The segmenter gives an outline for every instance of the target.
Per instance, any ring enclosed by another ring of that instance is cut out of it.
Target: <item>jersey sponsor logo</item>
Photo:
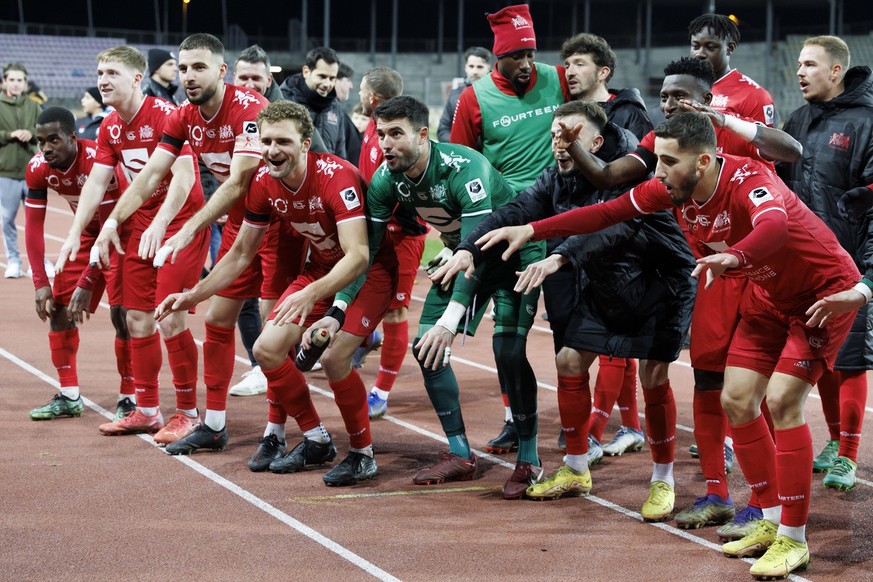
[[[753,204],[757,207],[766,202],[774,200],[772,195],[766,187],[760,187],[756,188],[749,193],[749,197]]]
[[[144,141],[154,139],[154,128],[147,124],[144,125],[139,128],[139,138]]]
[[[332,178],[334,177],[334,172],[337,170],[342,168],[343,166],[335,161],[320,158],[316,160],[317,172],[328,176]]]
[[[487,193],[483,184],[479,178],[473,180],[466,183],[465,188],[472,202],[478,202],[483,200],[487,197]]]
[[[242,132],[247,135],[258,135],[259,133],[257,123],[253,121],[247,121],[243,123],[243,127]]]
[[[763,114],[765,122],[768,126],[774,125],[775,121],[775,108],[773,104],[763,106]]]
[[[340,192],[340,196],[348,210],[352,210],[361,206],[361,202],[358,194],[354,187],[350,187],[345,189]]]
[[[697,223],[701,226],[706,227],[710,226],[711,223],[710,218],[708,215],[697,215]]]
[[[270,203],[274,208],[278,212],[282,214],[287,214],[288,210],[288,203],[286,199],[280,198],[275,199],[271,198]]]
[[[189,127],[189,135],[193,144],[197,146],[201,146],[203,141],[205,128],[198,125],[194,125]]]
[[[442,153],[444,152],[439,152],[444,164],[455,169],[456,171],[460,171],[460,165],[469,163],[470,160],[452,151],[448,154]]]
[[[407,198],[411,196],[411,192],[408,184],[404,182],[398,182],[396,185],[396,189],[402,197]]]
[[[54,174],[50,174],[46,177],[46,181],[52,188],[57,190],[60,186],[60,182],[58,176]]]
[[[851,145],[851,137],[841,132],[839,133],[833,133],[829,140],[828,145],[831,149],[833,149],[844,152],[848,152]]]
[[[728,107],[729,99],[728,95],[723,95],[713,95],[710,106],[717,109],[723,109]]]
[[[537,108],[533,109],[513,115],[504,115],[492,122],[492,127],[496,128],[497,126],[508,127],[514,123],[528,119],[541,116],[547,114],[551,114],[559,105],[549,105],[541,108]]]
[[[234,102],[238,103],[242,105],[243,109],[248,109],[249,105],[252,105],[258,102],[256,97],[246,92],[240,90],[236,90],[234,97]]]
[[[120,141],[122,130],[122,126],[119,124],[113,124],[106,127],[110,137],[110,143],[115,144],[121,143]]]
[[[746,179],[754,175],[757,175],[758,172],[753,170],[749,170],[749,165],[745,163],[742,167],[737,169],[732,177],[731,176],[730,182],[736,182],[741,185]]]

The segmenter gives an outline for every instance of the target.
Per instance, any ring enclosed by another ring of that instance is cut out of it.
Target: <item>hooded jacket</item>
[[[298,73],[286,79],[280,86],[284,98],[304,106],[309,110],[313,123],[320,134],[329,152],[356,164],[358,159],[350,160],[345,141],[345,129],[344,125],[347,117],[333,91],[327,96],[322,96],[307,86],[302,73]]]
[[[777,171],[785,182],[817,216],[821,218],[836,235],[839,242],[850,254],[861,272],[873,277],[873,209],[854,224],[841,219],[837,210],[837,202],[845,191],[873,183],[873,73],[866,65],[849,68],[844,79],[844,92],[830,101],[807,103],[793,112],[782,129],[803,144],[802,158],[795,163],[777,163]],[[865,331],[870,326],[865,321],[873,315],[869,304],[861,309],[848,339],[839,353],[836,365],[837,369],[848,370],[873,369],[873,336]]]
[[[645,102],[636,88],[626,88],[618,90],[611,89],[607,90],[614,98],[601,104],[605,111],[609,120],[616,125],[630,131],[640,140],[653,129],[653,125],[648,116]]]
[[[4,91],[0,96],[0,177],[23,180],[27,164],[37,151],[36,122],[41,110],[40,106],[24,94],[16,98],[7,96]],[[33,136],[27,144],[13,138],[9,134],[19,129],[28,129]]]

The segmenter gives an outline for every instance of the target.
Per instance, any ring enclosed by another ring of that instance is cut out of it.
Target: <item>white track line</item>
[[[239,497],[315,542],[380,580],[401,582],[397,578],[360,556],[294,518],[227,479],[195,461],[188,456],[178,455],[173,458],[197,472],[209,480]],[[57,381],[1,347],[0,355],[58,390],[59,385]],[[114,414],[85,397],[81,396],[86,406],[109,420],[113,420]],[[139,434],[142,440],[158,448],[152,437],[144,434]]]

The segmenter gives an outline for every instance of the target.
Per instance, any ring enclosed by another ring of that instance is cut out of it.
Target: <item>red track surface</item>
[[[541,502],[501,500],[500,491],[515,459],[483,456],[479,480],[433,487],[414,487],[410,476],[446,446],[423,388],[419,371],[409,354],[390,401],[389,416],[372,424],[380,474],[374,481],[341,490],[324,486],[318,469],[294,475],[254,474],[244,464],[262,433],[267,409],[262,397],[230,398],[228,416],[231,444],[225,452],[170,458],[147,437],[102,437],[96,430],[114,404],[117,382],[108,312],[103,308],[82,328],[79,369],[83,395],[91,402],[82,418],[33,423],[26,412],[53,396],[56,376],[49,357],[45,325],[35,317],[30,279],[0,281],[2,313],[0,420],[4,436],[0,531],[4,579],[263,579],[354,580],[371,578],[413,580],[551,580],[569,577],[591,580],[749,580],[748,563],[722,557],[713,528],[687,532],[666,524],[643,524],[636,513],[646,497],[651,461],[647,450],[607,461],[594,469],[592,498]],[[851,494],[827,491],[815,476],[809,536],[813,561],[804,578],[815,580],[873,580],[872,452],[869,440],[862,445],[858,486]],[[479,452],[501,426],[502,410],[486,324],[479,337],[455,346],[454,365],[461,387],[464,415],[471,443]],[[678,411],[676,476],[677,510],[689,506],[705,489],[696,460],[689,458],[692,380],[685,353],[671,373]],[[530,334],[529,353],[540,383],[540,452],[548,472],[562,461],[555,446],[558,424],[551,336],[539,328]],[[323,374],[309,374],[316,406],[343,454],[349,444]],[[70,220],[69,212],[56,203],[47,220],[47,253],[54,259]],[[828,438],[817,399],[810,398],[807,410],[817,448]],[[166,367],[161,379],[164,417],[172,413],[171,381]],[[730,485],[738,506],[747,499],[743,476],[733,474]],[[196,339],[203,339],[202,306],[189,323]],[[368,385],[376,378],[376,354],[361,371]],[[288,423],[289,446],[301,439],[296,427]],[[410,319],[415,322],[422,303],[413,301]],[[421,279],[413,294],[423,297],[427,281]],[[241,363],[234,380],[249,367]]]

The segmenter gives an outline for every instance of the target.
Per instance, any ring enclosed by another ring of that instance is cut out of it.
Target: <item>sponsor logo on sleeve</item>
[[[247,135],[258,135],[258,127],[256,121],[247,121],[243,123],[243,133]]]
[[[478,202],[483,200],[487,197],[487,193],[483,184],[479,178],[473,180],[466,183],[465,187],[469,195],[472,202]]]
[[[749,197],[753,204],[757,207],[761,205],[766,202],[774,200],[774,198],[767,188],[763,187],[758,187],[760,188],[756,188],[750,192]]]
[[[343,202],[348,210],[352,210],[361,206],[360,198],[357,192],[354,187],[350,187],[345,189],[340,192],[340,197],[342,198]]]
[[[764,121],[769,126],[773,126],[775,122],[775,109],[774,104],[764,105],[763,109]]]

